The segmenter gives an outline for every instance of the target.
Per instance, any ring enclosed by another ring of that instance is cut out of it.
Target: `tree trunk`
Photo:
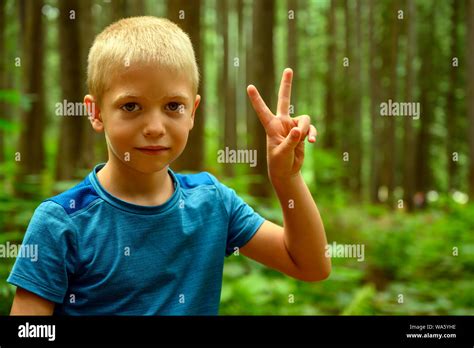
[[[238,29],[238,23],[236,28],[235,25],[235,20],[232,24],[231,30],[229,32],[229,25],[227,28],[227,35],[228,41],[227,46],[226,75],[227,73],[226,96],[226,115],[225,131],[226,143],[229,148],[237,149],[237,98],[236,91],[238,67],[235,64],[235,58],[237,58],[238,42],[238,38],[235,34]],[[235,0],[224,0],[228,2],[228,15],[236,14]],[[224,167],[226,175],[233,176],[235,175],[235,170],[234,165],[228,164]]]
[[[252,73],[252,83],[256,86],[264,100],[271,110],[274,110],[275,74],[273,40],[273,35],[275,15],[275,2],[272,0],[261,0],[253,2],[253,37],[254,39],[252,52],[255,58],[251,65]],[[251,185],[251,191],[254,196],[261,197],[269,197],[272,192],[271,185],[268,176],[266,153],[266,133],[254,112],[254,122],[256,123],[253,129],[252,149],[257,150],[257,165],[252,168],[252,173],[256,174],[260,177],[261,181]]]
[[[388,82],[387,91],[384,100],[386,103],[390,99],[393,101],[398,101],[397,88],[397,61],[398,45],[399,29],[400,25],[397,18],[397,11],[400,7],[398,0],[392,0],[392,3],[387,5],[386,12],[390,25],[385,36],[391,38],[387,41],[387,45],[383,50],[382,54],[384,67],[383,72]],[[398,120],[394,117],[383,117],[384,128],[383,133],[384,144],[383,142],[383,156],[381,172],[382,185],[387,188],[387,203],[393,207],[393,196],[395,185],[395,166],[397,157],[396,152],[396,123]]]
[[[190,37],[193,45],[200,72],[204,72],[204,50],[201,50],[201,27],[200,23],[201,11],[201,0],[190,1],[182,0],[168,0],[167,18],[179,25]],[[171,164],[173,170],[180,171],[186,170],[198,172],[204,170],[204,128],[205,120],[204,116],[205,102],[204,90],[200,88],[198,93],[202,96],[201,103],[195,114],[194,126],[189,135],[187,146],[179,158]],[[200,73],[201,77],[200,86],[205,86],[204,74]]]
[[[326,79],[325,116],[325,132],[323,146],[328,149],[334,149],[336,146],[336,137],[335,130],[336,126],[335,103],[335,73],[334,71],[337,64],[336,57],[336,1],[332,0],[330,6],[328,14],[327,37],[328,41],[327,56],[327,64],[328,66],[325,79]]]
[[[237,56],[239,60],[239,67],[236,68],[236,82],[235,86],[236,90],[236,101],[237,127],[242,130],[243,134],[248,134],[246,131],[246,122],[247,114],[246,116],[248,98],[246,90],[246,80],[247,76],[246,72],[247,66],[247,61],[245,52],[246,38],[246,30],[245,26],[246,18],[246,6],[244,0],[237,0],[237,10],[238,32]],[[240,148],[248,148],[248,140],[246,136],[240,136],[237,131],[237,143]]]
[[[297,25],[301,12],[298,5],[299,0],[287,0],[287,10],[286,17],[288,22],[287,29],[288,36],[287,45],[287,67],[289,67],[293,70],[295,78],[293,79],[292,86],[292,98],[291,103],[293,106],[293,111],[296,115],[297,111],[296,110],[297,101],[301,98],[299,88],[299,82],[302,77],[299,73],[298,66],[298,43],[299,35]],[[290,12],[291,14],[294,17],[290,17]]]
[[[227,0],[217,2],[217,24],[216,28],[217,32],[221,34],[221,43],[218,47],[219,52],[215,59],[219,61],[217,72],[217,83],[218,85],[217,90],[221,93],[226,90],[227,82],[227,73],[226,75],[227,67],[227,54],[226,49],[228,44],[227,31],[227,24],[228,20],[227,9]],[[218,133],[217,131],[218,139],[218,149],[224,149],[226,140],[225,141],[226,113],[226,103],[227,95],[223,94],[217,99],[218,113],[217,121]]]
[[[245,24],[243,29],[245,32],[245,76],[245,89],[250,84],[254,84],[253,67],[255,57],[252,51],[255,39],[253,36],[253,3],[246,2],[244,6],[246,14],[244,17]],[[247,141],[246,148],[250,148],[254,142],[253,137],[255,127],[259,125],[255,122],[255,118],[257,117],[248,97],[246,97],[245,107],[246,105],[246,125],[247,135],[246,139]]]
[[[354,94],[354,123],[353,127],[354,133],[352,149],[353,151],[352,161],[353,175],[353,189],[355,197],[358,201],[362,198],[362,166],[363,150],[362,145],[363,141],[362,134],[362,115],[361,104],[363,95],[362,94],[361,64],[362,60],[362,27],[361,29],[362,21],[361,15],[362,7],[361,0],[356,0],[355,38],[354,63],[351,70],[354,72],[354,84],[352,90]]]
[[[413,125],[414,120],[409,118],[404,120],[403,151],[403,200],[407,211],[413,210],[414,204],[413,200],[415,191],[415,154],[414,149],[416,149]],[[406,102],[411,102],[415,101],[414,91],[416,83],[416,74],[413,62],[415,61],[417,44],[416,39],[416,4],[412,1],[408,1],[407,16],[406,20],[407,22],[407,50],[405,66],[406,73],[405,82],[405,98]]]
[[[224,94],[224,107],[221,117],[224,117],[224,139],[223,148],[228,147],[231,149],[237,150],[237,118],[236,111],[235,68],[233,65],[233,60],[235,55],[231,55],[230,44],[233,42],[229,33],[229,19],[231,8],[231,2],[228,0],[222,0],[219,2],[221,10],[220,16],[222,32],[224,58],[222,64],[223,89],[219,90]],[[235,172],[235,164],[231,163],[224,163],[224,172],[226,176],[234,176]]]
[[[431,127],[433,120],[433,101],[431,96],[436,88],[436,85],[431,77],[433,73],[433,48],[435,27],[436,23],[435,18],[435,6],[429,10],[428,16],[425,20],[425,24],[420,41],[420,55],[423,59],[421,64],[419,81],[420,89],[420,98],[421,112],[419,122],[421,122],[417,140],[416,175],[416,179],[415,183],[416,187],[417,205],[421,207],[425,205],[426,199],[425,200],[426,192],[431,188],[432,182],[432,174],[430,168],[430,155],[429,151],[432,140],[431,131]]]
[[[456,188],[456,180],[457,168],[456,163],[453,159],[453,153],[457,151],[457,133],[456,129],[458,117],[458,111],[456,107],[456,90],[458,87],[458,68],[451,66],[450,70],[449,81],[450,86],[447,93],[446,110],[446,117],[445,122],[447,133],[447,140],[446,144],[447,158],[448,191]],[[451,43],[450,47],[451,57],[459,57],[459,42],[457,32],[458,23],[460,18],[459,13],[459,1],[453,0],[452,3],[451,28]]]
[[[0,3],[0,90],[4,90],[7,89],[7,78],[6,55],[7,57],[6,48],[6,39],[5,30],[6,26],[5,19],[6,6],[6,2],[2,2],[4,3]],[[4,132],[0,126],[0,164],[3,164],[5,159],[4,154],[5,149]],[[8,113],[8,105],[0,99],[0,110],[3,110],[0,114],[0,120],[6,120]],[[0,171],[0,181],[3,182],[4,178],[4,173]]]
[[[80,23],[86,18],[82,18],[80,5],[78,0],[72,0],[67,2],[63,1],[59,3],[60,14],[59,21],[59,36],[60,66],[62,97],[61,103],[82,103],[83,98],[85,75],[85,70],[76,61],[78,56],[81,57],[81,28]],[[93,151],[89,148],[85,148],[86,144],[82,143],[87,137],[85,132],[90,130],[90,124],[86,115],[62,115],[60,122],[60,130],[58,152],[56,167],[56,180],[68,180],[82,177],[82,173],[78,172],[81,168],[80,164],[83,151]],[[88,160],[90,165],[90,158],[84,157],[84,163]]]
[[[114,22],[126,17],[127,15],[127,1],[125,0],[112,0],[110,5],[111,7],[111,22]]]
[[[92,0],[81,0],[80,5],[80,16],[79,20],[80,30],[80,53],[81,61],[79,65],[81,70],[80,75],[82,79],[81,84],[81,95],[84,95],[88,93],[86,83],[85,83],[87,75],[87,65],[88,53],[94,38],[94,23],[92,13]],[[99,135],[94,132],[89,122],[84,120],[83,122],[82,132],[80,135],[80,145],[81,149],[78,161],[78,167],[91,170],[95,161],[94,144],[95,140]],[[104,144],[105,142],[103,135],[101,135],[100,139]]]
[[[126,12],[127,16],[143,16],[147,14],[146,8],[146,4],[145,0],[135,0],[131,1],[129,0],[127,4],[127,8]]]
[[[352,142],[354,135],[351,131],[347,131],[353,129],[353,108],[354,96],[352,86],[354,84],[352,68],[354,70],[353,62],[354,64],[352,48],[353,29],[351,11],[349,7],[349,0],[345,0],[339,4],[342,5],[345,18],[344,42],[345,46],[344,59],[348,59],[343,63],[345,64],[349,63],[349,65],[343,65],[343,84],[342,88],[343,92],[343,97],[341,101],[343,105],[343,113],[341,121],[342,131],[347,133],[341,137],[341,152],[348,155],[347,160],[343,161],[344,171],[342,178],[342,187],[346,192],[350,192],[351,188],[351,182],[353,171],[353,163],[350,158],[355,154],[352,148]]]
[[[32,192],[26,187],[28,182],[27,175],[39,175],[45,166],[44,157],[44,149],[43,136],[45,120],[44,109],[44,90],[43,86],[44,62],[44,51],[43,18],[42,11],[43,2],[39,0],[37,1],[28,1],[24,2],[24,15],[25,25],[22,38],[23,48],[21,57],[23,93],[29,95],[32,101],[31,106],[28,110],[23,110],[22,115],[22,128],[19,141],[19,154],[21,157],[18,170],[17,182],[25,186],[17,186],[17,194],[25,196]],[[31,182],[33,189],[39,181]]]
[[[380,114],[379,108],[380,100],[380,86],[379,77],[380,69],[376,66],[374,62],[378,54],[379,48],[379,44],[376,37],[375,10],[376,6],[375,0],[369,0],[369,66],[370,88],[370,101],[371,123],[371,144],[370,173],[370,200],[374,203],[380,202],[379,197],[379,190],[381,182],[380,173],[380,151],[378,150],[380,147],[380,124],[378,118]]]

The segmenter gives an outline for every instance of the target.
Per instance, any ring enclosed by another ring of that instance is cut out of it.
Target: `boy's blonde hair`
[[[197,94],[199,82],[199,72],[193,48],[189,37],[179,26],[167,19],[148,16],[142,17],[133,17],[121,19],[105,28],[95,39],[88,56],[87,81],[89,92],[99,102],[106,88],[106,82],[118,68],[125,68],[137,63],[155,63],[162,67],[171,69],[178,73],[186,73],[192,81],[194,94]]]

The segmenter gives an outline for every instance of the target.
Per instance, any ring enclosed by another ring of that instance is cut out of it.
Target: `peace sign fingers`
[[[267,130],[267,126],[272,120],[274,116],[261,97],[256,87],[250,84],[247,88],[247,92],[250,99],[252,105],[264,128]]]
[[[282,116],[289,116],[289,111],[291,96],[292,81],[293,73],[292,69],[288,68],[283,71],[283,72],[279,90],[278,101],[277,111],[277,115]]]

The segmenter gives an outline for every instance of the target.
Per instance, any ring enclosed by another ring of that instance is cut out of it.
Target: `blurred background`
[[[192,0],[21,0],[0,0],[0,245],[21,242],[34,209],[41,201],[77,184],[97,163],[107,161],[104,137],[94,133],[86,117],[56,116],[58,102],[82,102],[86,89],[87,54],[95,35],[112,22],[123,17],[141,15],[164,16],[178,23],[192,38],[202,76],[199,94],[203,97],[186,151],[170,168],[180,172],[210,171],[267,219],[282,224],[281,210],[267,176],[264,132],[246,97],[246,85],[255,84],[269,106],[275,111],[280,74],[288,66],[295,72],[291,110],[294,116],[309,113],[320,134],[315,145],[307,144],[303,174],[321,211],[329,243],[364,246],[364,261],[349,257],[333,258],[333,271],[328,281],[303,284],[244,257],[231,256],[226,261],[220,314],[341,315],[451,315],[474,314],[474,0]],[[0,262],[0,314],[8,315],[15,288],[5,282],[15,258],[1,257]],[[219,163],[217,152],[223,149],[257,149],[258,165]],[[382,117],[382,102],[419,102],[420,117]]]

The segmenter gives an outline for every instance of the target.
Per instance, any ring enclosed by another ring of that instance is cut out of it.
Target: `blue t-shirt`
[[[231,190],[207,172],[185,175],[178,174],[169,169],[176,190],[164,204],[157,206],[142,206],[129,203],[111,195],[100,184],[96,174],[105,164],[99,164],[80,184],[54,197],[47,199],[38,206],[30,222],[23,241],[23,245],[37,245],[38,254],[36,262],[32,259],[18,257],[7,281],[56,303],[55,314],[70,315],[218,315],[224,258],[248,242],[265,220]]]

